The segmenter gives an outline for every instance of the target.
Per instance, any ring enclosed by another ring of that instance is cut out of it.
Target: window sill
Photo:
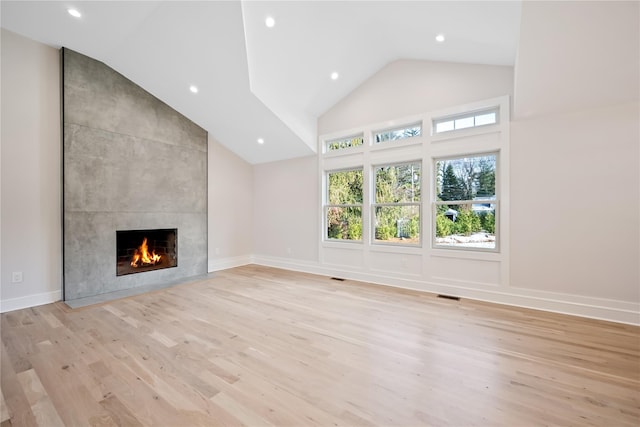
[[[321,245],[325,248],[334,248],[338,249],[357,250],[363,250],[363,243],[361,240],[359,241],[339,240],[341,241],[324,240]]]
[[[420,246],[410,246],[395,244],[372,244],[369,248],[371,252],[392,253],[420,255],[423,253],[423,248]]]
[[[429,252],[429,256],[444,258],[471,259],[475,260],[496,261],[502,261],[502,254],[496,250],[492,249],[482,250],[478,250],[474,248],[432,248]]]

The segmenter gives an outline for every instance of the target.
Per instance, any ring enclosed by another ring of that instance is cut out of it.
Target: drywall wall
[[[208,271],[214,271],[250,263],[253,246],[254,223],[253,218],[253,202],[254,192],[253,169],[251,165],[223,146],[209,135],[208,160]]]
[[[254,165],[254,254],[262,259],[273,258],[285,258],[294,263],[311,261],[318,262],[318,245],[320,205],[318,190],[318,163],[316,155],[300,158],[287,160],[258,165]]]
[[[512,122],[511,133],[511,286],[630,302],[640,302],[639,248],[640,220],[640,151],[639,147],[640,135],[638,102]]]
[[[513,88],[513,67],[465,64],[414,60],[398,60],[387,65],[375,74],[318,119],[318,135],[349,129],[352,127],[381,122],[505,95],[511,95]]]
[[[640,67],[640,3],[636,1],[524,1],[522,5],[522,14],[517,62],[515,69],[514,119],[561,113],[626,103],[637,100],[640,89],[639,71]]]
[[[0,311],[6,311],[50,302],[61,299],[62,264],[61,251],[61,197],[60,92],[59,51],[2,29],[1,38],[1,150],[2,198],[1,225],[1,262]],[[12,283],[12,272],[22,272],[23,279],[22,283]]]
[[[527,2],[523,3],[519,52],[515,69],[514,111],[511,139],[511,188],[512,192],[511,283],[514,288],[558,293],[557,299],[599,298],[597,301],[582,301],[585,305],[596,304],[612,307],[635,307],[635,313],[628,316],[640,324],[640,260],[639,169],[640,115],[638,109],[640,78],[640,5],[636,2],[615,2]]]

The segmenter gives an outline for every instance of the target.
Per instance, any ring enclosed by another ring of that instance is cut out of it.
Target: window
[[[421,122],[417,124],[391,129],[374,133],[374,140],[376,144],[387,141],[392,141],[404,139],[419,136],[421,136],[422,131],[422,127]]]
[[[399,164],[379,166],[374,167],[375,183],[375,199],[372,205],[374,222],[374,243],[389,243],[413,245],[420,245],[421,174],[421,162],[416,162]]]
[[[434,204],[435,232],[434,247],[496,249],[497,209],[498,200],[496,193],[496,164],[497,154],[493,154],[437,159],[434,166],[436,188],[435,190],[436,200]]]
[[[440,133],[476,127],[494,124],[498,123],[498,114],[499,110],[497,107],[490,109],[441,118],[433,120],[433,125],[434,133]]]
[[[363,169],[355,169],[351,170],[333,171],[327,173],[327,192],[324,213],[326,228],[326,233],[325,237],[330,240],[348,240],[357,241],[362,240],[362,214],[363,192]]]
[[[327,152],[329,151],[333,151],[345,149],[359,146],[363,145],[364,141],[363,135],[354,136],[327,141],[326,144],[326,148]]]
[[[509,204],[509,97],[505,96],[366,125],[319,137],[319,174],[322,185],[318,226],[322,235],[321,256],[330,264],[375,266],[385,270],[405,268],[419,274],[418,256],[428,256],[500,262],[508,258],[510,213]],[[424,126],[434,127],[425,132]]]

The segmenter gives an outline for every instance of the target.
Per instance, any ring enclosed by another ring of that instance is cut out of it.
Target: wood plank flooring
[[[452,301],[425,294],[257,266],[247,266],[224,271],[209,279],[72,311],[63,302],[2,314],[0,426],[12,426],[444,426],[640,426],[640,328],[631,326],[465,300]]]

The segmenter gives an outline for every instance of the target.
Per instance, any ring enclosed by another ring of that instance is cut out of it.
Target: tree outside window
[[[496,249],[496,209],[497,205],[496,188],[496,154],[481,155],[450,158],[436,160],[434,169],[436,186],[435,219],[435,246],[442,247],[454,247]]]
[[[363,192],[363,172],[361,168],[354,170],[347,170],[327,172],[327,203],[325,207],[326,238],[330,240],[348,240],[357,241],[362,240],[362,214]]]
[[[402,164],[378,166],[374,168],[375,180],[375,197],[373,205],[374,228],[373,233],[375,243],[390,243],[412,245],[420,245],[421,177],[421,162],[416,162]]]

